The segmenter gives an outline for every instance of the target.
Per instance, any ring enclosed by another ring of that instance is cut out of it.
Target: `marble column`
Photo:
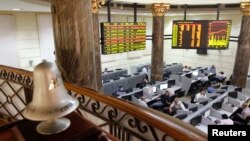
[[[65,82],[72,83],[81,86],[85,86],[90,88],[95,89],[96,85],[95,64],[94,44],[94,40],[93,28],[89,27],[93,27],[91,7],[91,0],[74,0],[74,2],[71,0],[51,0],[51,8],[53,24],[54,36],[55,41],[56,61],[58,67],[61,72],[63,78]]]
[[[94,46],[95,62],[95,71],[94,69],[96,76],[96,89],[97,91],[101,91],[102,89],[102,80],[101,57],[100,48],[99,31],[99,13],[99,8],[103,5],[105,4],[105,0],[92,0],[92,8],[93,24],[94,41]]]
[[[238,45],[237,50],[235,61],[232,78],[232,84],[239,87],[245,88],[248,72],[250,57],[250,3],[248,2],[246,3],[241,3],[241,7],[242,13],[243,13],[241,26],[240,33],[238,41]]]
[[[151,81],[153,82],[158,81],[162,81],[163,79],[163,63],[164,45],[164,16],[165,12],[169,9],[170,5],[161,3],[160,4],[156,3],[154,4],[152,4],[153,20],[153,26],[152,45],[152,49],[151,68]]]

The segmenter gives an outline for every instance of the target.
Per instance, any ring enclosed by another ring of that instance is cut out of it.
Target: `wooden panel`
[[[55,38],[56,60],[58,67],[61,72],[63,78],[66,82],[70,82],[82,86],[86,86],[95,89],[96,83],[96,78],[95,71],[94,43],[93,26],[90,0],[74,0],[74,2],[71,0],[63,0],[65,1],[57,0],[51,0],[52,10],[52,14],[54,34]]]
[[[250,57],[250,16],[243,16],[242,18],[242,22],[240,34],[239,38],[237,51],[235,61],[233,72],[233,77],[232,81],[233,85],[245,88],[248,72]]]
[[[153,19],[153,45],[152,49],[151,68],[151,79],[153,82],[158,81],[162,81],[163,79],[163,52],[164,54],[163,45],[164,47],[163,43],[164,27],[164,16],[154,16]]]

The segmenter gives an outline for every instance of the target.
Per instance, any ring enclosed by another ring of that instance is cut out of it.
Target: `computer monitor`
[[[169,80],[168,81],[168,87],[174,86],[175,84],[175,80],[173,79]]]
[[[198,110],[198,106],[194,107],[193,107],[189,109],[189,111],[196,112]]]
[[[110,81],[110,80],[104,80],[103,83],[111,82]]]
[[[227,90],[228,88],[228,86],[222,86],[221,89]]]
[[[188,78],[191,78],[192,77],[192,73],[188,73],[184,75]]]
[[[121,78],[118,77],[116,78],[112,79],[114,80],[119,80]]]
[[[204,113],[204,117],[208,117],[210,114],[210,109],[208,110]]]
[[[236,92],[241,92],[242,90],[242,88],[238,87],[236,88],[235,89]]]
[[[121,99],[132,101],[132,96],[130,95],[124,95],[126,96],[121,96]]]
[[[155,87],[151,87],[154,94],[156,91],[156,87],[154,86]]]
[[[200,73],[204,73],[204,69],[200,69],[199,71]]]
[[[212,107],[213,108],[217,110],[221,109],[222,105],[222,102],[217,102],[213,104]]]
[[[198,103],[204,105],[205,105],[209,102],[207,101],[203,101],[203,102]]]
[[[122,77],[130,77],[132,75],[124,74],[123,73]]]
[[[197,76],[198,76],[199,72],[196,70],[197,71],[194,71],[193,70],[192,75]]]
[[[160,86],[160,90],[163,90],[168,88],[168,84],[161,84]]]
[[[133,73],[133,75],[138,75],[140,73],[136,72],[138,73]]]
[[[213,100],[217,98],[216,94],[215,96],[212,96],[208,98],[214,99]]]

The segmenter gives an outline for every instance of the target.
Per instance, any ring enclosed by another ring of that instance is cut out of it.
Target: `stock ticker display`
[[[173,21],[172,38],[172,48],[194,49],[204,48],[209,49],[227,49],[229,44],[230,33],[231,29],[231,21],[229,20],[219,20],[215,21],[209,20],[199,20],[195,21]]]
[[[101,23],[101,40],[102,50],[102,54],[112,54],[126,52],[140,50],[144,50],[146,46],[146,23],[144,22],[111,22],[113,23],[103,22],[105,23]]]

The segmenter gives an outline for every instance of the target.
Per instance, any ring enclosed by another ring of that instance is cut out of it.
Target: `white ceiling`
[[[0,0],[0,11],[11,11],[15,8],[16,9],[21,9],[22,11],[26,11],[45,12],[50,12],[50,7],[48,3],[39,1],[40,0]],[[246,2],[250,0],[112,0],[113,2],[126,3],[142,3],[146,4],[159,3],[168,3],[176,5],[176,4],[180,5],[187,4],[193,4],[191,5],[200,4],[198,5],[205,4],[209,4],[228,3],[235,3]]]
[[[245,2],[249,2],[249,0],[113,0],[114,2],[118,2],[135,3],[151,4],[154,3],[167,3],[175,5],[185,5],[183,4],[197,5],[214,4],[219,4],[219,3],[223,4],[236,3]]]

